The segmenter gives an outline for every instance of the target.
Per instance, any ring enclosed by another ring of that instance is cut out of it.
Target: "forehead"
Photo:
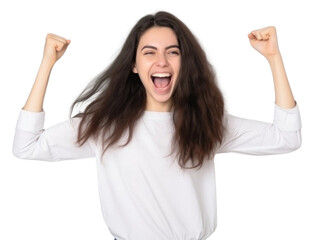
[[[149,29],[144,32],[141,37],[139,42],[139,46],[150,45],[158,47],[171,45],[173,44],[178,45],[178,42],[177,37],[175,33],[171,28],[165,27],[157,27],[157,26]]]

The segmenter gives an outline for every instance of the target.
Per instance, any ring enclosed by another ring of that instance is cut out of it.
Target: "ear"
[[[137,75],[138,72],[136,66],[136,65],[135,63],[132,70],[134,74],[135,72]]]

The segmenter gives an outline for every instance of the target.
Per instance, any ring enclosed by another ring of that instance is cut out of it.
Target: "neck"
[[[147,102],[145,110],[147,111],[160,112],[170,112],[172,110],[172,106],[171,102],[159,103],[155,103]]]

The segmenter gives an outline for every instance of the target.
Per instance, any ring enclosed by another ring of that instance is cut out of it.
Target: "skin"
[[[274,82],[275,96],[275,103],[283,108],[289,109],[295,107],[296,103],[293,96],[288,80],[284,66],[282,58],[278,45],[277,37],[276,28],[272,26],[253,31],[247,35],[253,48],[263,55],[267,60],[270,66],[272,73]]]
[[[171,97],[177,82],[177,78],[180,70],[181,60],[180,51],[177,38],[174,32],[171,28],[163,27],[153,27],[149,29],[142,35],[138,45],[136,57],[136,62],[132,72],[139,74],[141,80],[146,90],[147,100],[146,110],[153,111],[170,111],[171,107]],[[156,74],[170,74],[171,78],[170,85],[165,88],[157,88],[150,77]]]
[[[177,78],[180,67],[180,55],[176,55],[176,53],[170,52],[173,48],[166,49],[166,47],[173,45],[177,45],[177,39],[173,32],[165,28],[152,28],[145,32],[140,40],[137,52],[138,53],[133,71],[139,74],[147,92],[147,110],[158,111],[169,111],[171,107],[171,103],[170,98],[177,83]],[[296,104],[288,81],[280,51],[278,46],[277,35],[275,27],[268,27],[253,31],[248,36],[251,45],[255,49],[267,59],[271,69],[274,83],[276,104],[283,108],[289,109],[294,107]],[[45,94],[49,79],[50,73],[56,61],[62,57],[71,41],[53,34],[47,34],[43,57],[35,82],[29,96],[23,109],[27,111],[40,112],[43,110],[43,103]],[[172,76],[169,90],[162,94],[154,90],[151,84],[150,75],[156,72],[169,72]],[[142,48],[145,46],[153,46],[153,48],[144,48],[144,50],[154,50],[151,55],[144,55]],[[155,35],[156,31],[163,37],[159,37]],[[180,50],[175,47],[175,51]]]
[[[42,61],[39,69],[33,86],[29,96],[23,108],[23,110],[35,112],[39,112],[43,111],[43,104],[46,91],[51,71],[55,63],[62,57],[71,41],[59,36],[52,34],[47,34],[46,39]]]

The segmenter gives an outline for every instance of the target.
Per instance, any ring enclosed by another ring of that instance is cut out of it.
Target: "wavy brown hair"
[[[136,57],[136,51],[141,37],[144,32],[154,26],[171,28],[176,34],[181,53],[181,66],[176,88],[172,96],[173,121],[175,130],[173,145],[179,164],[182,168],[200,168],[206,159],[213,157],[215,150],[222,140],[223,134],[223,126],[224,104],[223,97],[217,85],[214,71],[198,41],[185,24],[172,14],[165,12],[158,12],[153,15],[148,15],[140,19],[130,32],[119,54],[109,67],[89,84],[74,102],[71,108],[71,114],[75,105],[91,100],[83,112],[75,116],[82,118],[78,130],[78,143],[82,145],[92,136],[103,141],[103,155],[105,150],[116,143],[124,133],[128,133],[127,145],[131,140],[136,122],[144,113],[146,106],[146,94],[145,89],[138,75],[132,72]]]

